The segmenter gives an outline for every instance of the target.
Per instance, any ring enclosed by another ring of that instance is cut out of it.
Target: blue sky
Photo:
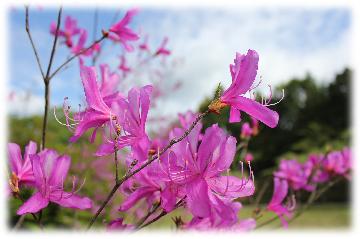
[[[174,115],[189,109],[196,110],[199,104],[204,98],[212,93],[219,81],[226,85],[231,82],[228,66],[232,61],[236,51],[244,53],[249,49],[256,49],[260,56],[258,76],[262,76],[265,89],[267,84],[277,85],[288,80],[292,77],[303,77],[308,71],[321,82],[327,82],[346,66],[350,66],[351,12],[344,8],[303,8],[287,7],[261,8],[257,7],[215,8],[142,8],[132,24],[133,28],[149,35],[151,46],[156,47],[164,36],[170,37],[169,46],[173,53],[170,59],[179,59],[184,62],[169,75],[167,81],[170,83],[180,79],[184,87],[161,100],[161,113],[158,108],[151,114]],[[18,94],[8,108],[10,112],[24,115],[42,112],[43,87],[39,71],[24,28],[24,9],[18,8],[9,10],[9,23],[10,49],[9,54],[10,78],[8,82],[8,90]],[[60,105],[65,96],[69,97],[73,105],[83,102],[84,97],[78,70],[78,65],[75,60],[69,68],[63,71],[52,80],[51,95],[51,105]],[[49,33],[49,24],[56,19],[57,9],[51,8],[38,9],[33,7],[30,11],[30,24],[35,43],[38,48],[43,66],[47,65],[53,37]],[[68,7],[63,10],[63,16],[70,15],[77,18],[79,26],[87,29],[92,39],[94,8],[82,8],[72,9]],[[123,53],[121,47],[113,47],[107,42],[99,62],[107,62],[114,70],[118,63],[117,56]],[[101,28],[108,28],[113,17],[118,9],[99,8],[99,37]],[[56,54],[54,66],[58,66],[69,56],[69,52],[64,45],[60,45]],[[26,104],[22,102],[27,92],[32,93]],[[123,16],[124,8],[119,17]]]

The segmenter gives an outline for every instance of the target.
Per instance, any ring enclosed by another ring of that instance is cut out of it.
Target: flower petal
[[[71,158],[70,157],[66,155],[61,155],[63,156],[59,156],[55,161],[49,180],[49,184],[52,185],[60,185],[62,186],[65,180],[69,170],[71,162]]]
[[[198,178],[187,184],[186,187],[187,199],[186,197],[187,204],[192,214],[197,217],[209,217],[211,214],[211,210],[210,201],[208,193],[209,188],[205,180],[200,178]]]
[[[8,143],[8,154],[10,162],[10,166],[11,170],[17,174],[19,173],[22,167],[22,158],[21,151],[19,145],[18,145],[14,143]]]
[[[255,101],[244,97],[239,96],[239,97],[234,98],[227,102],[229,104],[237,109],[241,111],[243,111],[262,122],[268,126],[272,128],[276,127],[278,123],[279,117],[278,113]]]
[[[139,200],[152,194],[157,189],[150,187],[141,187],[143,188],[138,188],[136,191],[129,195],[126,199],[120,206],[119,211],[125,211],[129,209],[135,205]]]
[[[58,204],[63,207],[77,209],[83,210],[92,208],[93,204],[92,205],[92,200],[87,197],[81,197],[77,195],[67,192],[60,192],[62,193],[57,192],[57,193],[50,195],[50,200],[53,202]]]
[[[45,198],[44,198],[40,192],[37,192],[33,195],[23,204],[20,207],[17,212],[18,215],[22,215],[28,213],[35,213],[46,207],[50,201]]]

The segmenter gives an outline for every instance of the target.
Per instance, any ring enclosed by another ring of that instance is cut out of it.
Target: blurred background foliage
[[[269,128],[260,123],[260,133],[249,141],[249,151],[255,156],[252,165],[255,175],[255,180],[258,193],[262,186],[268,181],[272,182],[272,173],[277,167],[279,160],[283,158],[296,158],[300,161],[305,161],[310,153],[322,153],[335,149],[340,149],[345,146],[349,146],[351,137],[350,116],[351,71],[347,69],[335,76],[331,83],[319,85],[315,79],[309,74],[302,79],[294,78],[279,86],[274,91],[274,101],[280,98],[282,89],[285,89],[285,99],[280,103],[270,108],[279,112],[280,118],[278,127],[274,129]],[[86,178],[86,182],[80,193],[94,199],[95,206],[93,211],[80,211],[60,208],[52,203],[43,213],[43,222],[49,227],[82,227],[87,224],[99,204],[110,190],[113,184],[113,158],[97,159],[92,155],[101,141],[99,136],[95,145],[88,142],[89,133],[74,144],[69,144],[68,140],[72,133],[55,121],[54,117],[50,115],[47,133],[47,148],[52,148],[62,153],[70,155],[72,159],[72,165],[69,175],[75,175],[79,177],[80,181]],[[41,135],[42,116],[23,117],[11,116],[8,118],[9,142],[18,143],[23,150],[31,139],[39,144]],[[220,115],[211,114],[203,120],[204,129],[215,123],[217,123],[240,141],[241,124],[228,124],[229,109],[225,108]],[[323,196],[318,202],[335,203],[349,203],[349,183],[344,180]],[[120,192],[113,201],[109,212],[102,219],[108,222],[122,214],[116,211],[121,199]],[[10,222],[12,226],[17,220],[16,211],[21,203],[18,199],[10,198]],[[272,194],[272,187],[270,183],[260,203],[268,203]],[[204,112],[213,97],[209,97],[203,101],[199,107],[199,111]],[[25,227],[38,227],[32,221],[32,217],[26,217]],[[31,194],[31,190],[23,190],[22,195],[26,200]],[[235,174],[239,166],[237,163],[240,156],[236,154],[236,159],[233,167]],[[242,122],[249,122],[249,118],[246,114],[242,114]],[[243,204],[254,201],[255,197],[245,200]],[[70,191],[71,185],[70,178],[66,186]],[[59,110],[58,115],[63,115]],[[104,223],[99,220],[98,224]]]

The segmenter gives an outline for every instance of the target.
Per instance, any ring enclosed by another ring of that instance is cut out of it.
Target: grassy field
[[[301,229],[308,230],[345,230],[351,228],[351,209],[349,205],[339,204],[322,204],[320,205],[314,205],[293,221],[289,223],[289,230],[297,230]],[[191,218],[182,211],[178,209],[178,210],[164,217],[155,223],[149,226],[148,229],[154,230],[161,229],[161,230],[174,229],[174,224],[171,218],[176,216],[180,216],[186,220]],[[276,220],[271,223],[259,229],[260,230],[283,230],[279,220]],[[240,218],[245,218],[251,216],[254,209],[245,205],[239,214]],[[272,218],[276,215],[270,212],[266,212],[258,219],[257,224],[259,225],[264,222]]]

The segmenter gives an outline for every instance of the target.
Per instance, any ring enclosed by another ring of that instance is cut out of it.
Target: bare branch
[[[51,79],[65,66],[74,59],[90,49],[95,45],[99,43],[104,40],[104,39],[108,37],[104,34],[103,35],[103,36],[94,42],[88,47],[83,49],[69,58],[54,71],[48,78]]]
[[[42,68],[40,58],[34,43],[30,32],[29,21],[29,7],[27,6],[25,6],[25,28],[29,39],[34,53],[36,58],[37,63],[42,76],[43,80],[45,80],[45,77],[44,72]]]

